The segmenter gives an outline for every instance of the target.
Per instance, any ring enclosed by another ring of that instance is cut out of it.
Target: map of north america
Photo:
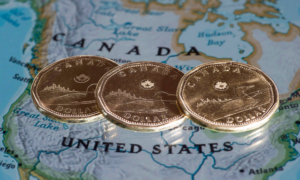
[[[19,1],[0,1],[0,35],[1,39],[0,48],[6,50],[0,52],[4,69],[1,75],[8,77],[1,80],[3,100],[0,104],[3,111],[0,131],[3,144],[0,145],[0,174],[5,179],[140,179],[144,177],[151,179],[278,179],[286,178],[298,179],[300,175],[294,172],[299,171],[300,81],[300,63],[298,59],[300,39],[300,3],[296,1],[268,0],[264,1],[232,0],[228,1],[222,0],[158,0],[154,1],[142,0],[107,0],[71,1],[67,0]],[[120,128],[105,119],[85,124],[69,124],[57,122],[41,114],[33,104],[30,93],[31,83],[38,72],[49,64],[64,58],[77,55],[94,55],[109,58],[121,65],[129,62],[142,61],[154,61],[174,66],[185,73],[202,63],[221,61],[235,61],[249,64],[261,69],[272,78],[278,87],[281,101],[279,109],[269,122],[261,128],[246,133],[221,133],[206,129],[188,120],[181,125],[165,131],[154,133],[139,133]]]

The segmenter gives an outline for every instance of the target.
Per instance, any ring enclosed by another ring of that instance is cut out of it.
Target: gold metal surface
[[[98,83],[95,94],[98,105],[104,116],[112,122],[124,128],[136,131],[149,132],[160,131],[169,129],[182,123],[186,118],[186,117],[180,108],[176,96],[176,89],[181,78],[184,74],[182,72],[171,66],[160,63],[144,61],[145,62],[138,62],[128,63],[117,67],[103,76]]]
[[[34,103],[40,112],[53,119],[66,123],[85,123],[97,120],[103,117],[96,104],[94,93],[96,86],[99,80],[106,72],[119,65],[110,59],[94,56],[75,56],[73,57],[66,58],[51,64],[45,68],[36,76],[32,85],[31,91],[32,98]]]
[[[217,63],[207,63],[197,67],[185,74],[179,83],[177,91],[177,97],[184,112],[196,123],[212,130],[228,132],[239,132],[248,131],[259,127],[266,123],[275,112],[279,105],[279,96],[277,88],[274,82],[264,73],[260,70],[252,66],[246,64],[235,62],[219,62]]]

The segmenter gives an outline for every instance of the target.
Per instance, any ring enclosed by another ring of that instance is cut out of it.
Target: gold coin
[[[128,63],[117,67],[103,76],[98,83],[95,96],[99,107],[106,118],[117,125],[130,130],[147,132],[160,131],[169,129],[182,123],[186,118],[179,106],[176,96],[176,89],[181,78],[184,74],[175,68],[161,63],[144,61],[145,62],[138,62]]]
[[[94,93],[96,87],[99,80],[106,72],[119,65],[111,60],[96,56],[76,56],[63,59],[52,64],[43,69],[35,78],[31,89],[31,93],[33,101],[39,111],[49,117],[56,120],[67,123],[85,123],[94,121],[102,117],[101,113],[97,108]]]
[[[219,62],[217,63],[206,63],[195,68],[184,75],[179,84],[177,91],[177,97],[184,112],[196,123],[213,130],[228,132],[239,132],[248,131],[259,127],[266,123],[275,112],[279,105],[279,96],[277,88],[274,82],[264,73],[260,70],[252,66],[241,63],[233,62]]]

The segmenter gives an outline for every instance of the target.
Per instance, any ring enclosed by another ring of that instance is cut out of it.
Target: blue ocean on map
[[[1,125],[3,122],[3,117],[8,111],[11,104],[20,96],[27,86],[28,84],[24,82],[13,79],[16,73],[20,76],[30,78],[28,70],[23,66],[17,65],[8,60],[13,57],[20,61],[25,62],[30,62],[31,58],[31,52],[30,50],[34,44],[28,40],[30,40],[32,30],[34,26],[35,16],[34,12],[25,4],[19,4],[13,7],[8,4],[0,8],[0,47],[1,67],[0,76],[5,78],[0,78],[0,82],[5,88],[1,90],[1,94],[0,109],[4,111],[1,112]],[[15,160],[6,154],[0,150],[0,162],[12,165],[8,168],[1,166],[0,167],[1,180],[12,179],[19,179],[18,164]],[[29,45],[23,54],[23,45],[27,42]],[[0,147],[5,147],[1,142]],[[2,139],[2,132],[1,130],[0,137]],[[12,164],[16,167],[13,168]],[[6,41],[2,40],[6,39]]]

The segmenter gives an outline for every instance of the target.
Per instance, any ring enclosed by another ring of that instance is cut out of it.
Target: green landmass
[[[21,106],[24,102],[30,98],[30,94],[31,84],[29,84],[21,95],[10,107],[8,112],[3,118],[3,131],[7,131],[3,136],[3,145],[9,149],[14,150],[14,154],[8,154],[18,162],[19,166],[19,171],[27,171],[26,175],[19,175],[23,179],[29,179],[30,174],[34,176],[41,176],[47,179],[70,179],[75,180],[80,179],[80,172],[71,172],[67,173],[54,171],[54,170],[41,163],[38,163],[38,159],[29,159],[25,153],[24,155],[24,150],[19,148],[15,145],[14,140],[18,133],[18,125],[13,123],[13,117],[15,117],[13,110],[16,108]],[[30,3],[31,7],[37,15],[37,19],[32,34],[31,41],[34,41],[36,45],[32,49],[32,61],[35,60],[40,61],[39,53],[40,49],[39,48],[44,45],[42,43],[45,37],[43,34],[47,27],[47,16],[42,15],[45,6],[55,1],[56,0],[50,0],[44,4],[38,0],[31,0]],[[83,176],[88,179],[96,179],[95,177],[87,173],[84,173]],[[23,54],[28,45],[26,42],[23,47]],[[0,5],[6,4],[9,1],[1,1]],[[22,3],[27,2],[27,0],[16,0]],[[40,168],[44,167],[45,170],[36,169],[36,165]],[[34,78],[35,74],[30,75]],[[16,154],[19,157],[15,157]],[[53,174],[54,176],[48,175]]]
[[[38,165],[38,169],[35,169],[34,172],[44,177],[48,180],[67,180],[65,179],[72,180],[82,180],[80,177],[81,172],[61,172],[55,171],[46,165],[44,164],[39,163]],[[94,176],[86,172],[82,175],[83,179],[92,180],[96,180],[98,179]],[[52,176],[48,174],[53,174],[53,176]]]
[[[14,140],[18,133],[19,126],[15,124],[13,120],[16,116],[13,111],[15,108],[19,108],[24,102],[31,98],[30,91],[31,85],[29,84],[19,98],[11,105],[7,114],[3,118],[3,122],[2,126],[3,130],[7,132],[3,135],[3,145],[11,150],[14,150],[14,154],[7,154],[16,160],[18,164],[23,164],[18,168],[22,168],[22,171],[26,171],[26,175],[20,176],[22,180],[29,179],[29,175],[35,176],[39,178],[39,176],[43,177],[43,178],[48,180],[63,179],[77,180],[81,179],[80,176],[80,172],[62,172],[56,171],[52,169],[46,165],[39,162],[37,158],[32,159],[28,157],[25,153],[23,149],[19,149],[16,145]],[[89,179],[93,180],[97,178],[92,175],[88,173],[83,174],[84,179]],[[15,157],[16,154],[19,157]]]
[[[3,5],[7,4],[9,1],[10,0],[0,0],[0,6]]]
[[[285,109],[281,110],[272,118],[277,124],[280,123],[287,122],[284,124],[280,125],[279,129],[273,132],[273,133],[269,136],[275,140],[271,141],[273,146],[278,150],[278,152],[277,156],[270,161],[264,168],[266,169],[274,167],[283,167],[287,164],[286,163],[290,161],[295,160],[295,156],[299,153],[295,150],[294,146],[295,145],[291,146],[291,141],[293,140],[295,141],[297,137],[296,136],[299,132],[299,125],[296,124],[296,121],[300,121],[300,117],[298,113],[294,113],[291,117],[289,112],[296,109],[290,109]],[[271,173],[266,173],[262,175],[256,176],[255,180],[256,179],[266,179],[276,173],[277,172],[269,172]],[[294,104],[296,103],[300,104],[300,101],[293,101],[285,104],[286,105]],[[285,139],[283,135],[288,135]]]
[[[10,143],[9,139],[15,139],[16,136],[18,131],[17,125],[12,127],[7,124],[10,123],[14,123],[10,121],[10,117],[13,116],[13,110],[18,107],[25,101],[30,97],[30,87],[31,85],[29,84],[21,95],[10,107],[8,112],[3,118],[3,123],[2,125],[3,131],[7,131],[6,132],[3,136],[3,142],[4,146],[10,149],[14,150],[15,153],[13,154],[7,154],[9,155],[16,160],[19,164],[22,163],[22,168],[29,168],[25,166],[27,165],[25,164],[23,165],[21,156],[19,155],[24,153],[22,151],[22,150],[18,148],[16,147],[18,146],[12,146]],[[19,157],[15,157],[14,155],[16,154],[20,156]]]

